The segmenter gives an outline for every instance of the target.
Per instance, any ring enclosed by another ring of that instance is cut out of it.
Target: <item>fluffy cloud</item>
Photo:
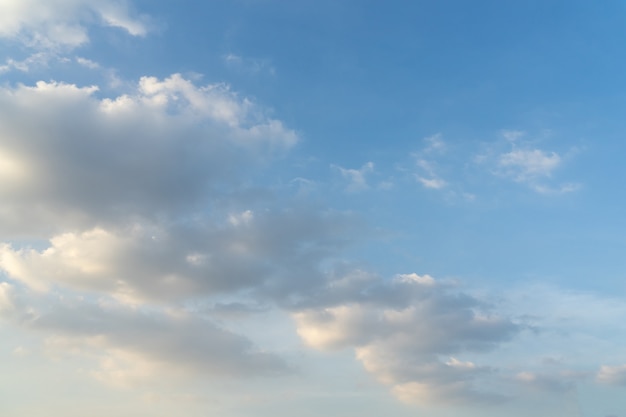
[[[198,87],[177,74],[165,79],[143,77],[134,90],[118,97],[103,98],[98,88],[51,82],[0,88],[0,230],[5,240],[0,245],[0,268],[6,277],[0,287],[0,308],[3,318],[43,336],[50,346],[63,346],[66,351],[95,356],[101,365],[92,375],[105,382],[124,385],[156,373],[181,369],[206,375],[271,374],[285,372],[288,368],[278,356],[257,350],[251,341],[206,317],[211,305],[246,304],[246,296],[258,304],[266,300],[286,304],[325,282],[321,267],[345,242],[344,233],[351,223],[347,216],[327,210],[283,204],[266,189],[248,190],[249,173],[299,141],[296,133],[266,115],[262,108],[221,84]],[[204,306],[201,310],[179,311],[190,300]],[[34,246],[14,241],[25,236]],[[21,295],[15,296],[16,287],[22,288]]]
[[[144,36],[148,31],[144,18],[133,17],[130,12],[129,2],[125,0],[5,0],[0,3],[0,37],[16,40],[28,46],[38,49],[74,48],[89,41],[87,25],[95,23],[107,26],[120,28],[134,36]]]
[[[317,306],[306,308],[294,313],[300,335],[307,344],[318,349],[354,348],[358,360],[383,383],[392,385],[394,393],[401,399],[409,402],[472,401],[496,400],[501,398],[499,394],[478,389],[474,381],[494,372],[492,368],[457,359],[457,355],[486,352],[509,340],[523,328],[507,318],[490,313],[486,305],[474,297],[452,290],[449,286],[435,281],[432,277],[413,274],[398,275],[392,282],[384,283],[367,276],[350,277],[344,284],[349,284],[352,291],[339,298],[335,293],[345,285],[328,286],[326,293],[319,295]]]
[[[163,80],[150,77],[142,78],[134,92],[114,98],[97,98],[98,87],[78,87],[70,84],[40,82],[35,85],[0,89],[0,227],[5,236],[13,234],[63,232],[68,227],[90,227],[108,220],[114,223],[130,214],[143,217],[166,216],[206,204],[210,196],[215,199],[215,190],[230,183],[251,164],[273,149],[285,149],[297,142],[297,135],[282,125],[280,121],[266,117],[250,100],[240,98],[223,85],[195,86],[177,74]]]
[[[238,215],[232,214],[221,222],[188,222],[184,224],[153,225],[135,224],[130,227],[110,230],[101,228],[90,229],[80,233],[69,232],[52,237],[46,250],[15,249],[6,244],[0,249],[0,265],[11,277],[39,290],[47,290],[54,284],[81,290],[88,290],[112,295],[119,299],[135,303],[148,300],[157,301],[173,301],[248,290],[259,292],[256,296],[282,299],[290,294],[301,294],[320,284],[323,279],[318,265],[345,244],[342,234],[350,224],[350,220],[343,215],[292,209],[253,214],[250,210]]]

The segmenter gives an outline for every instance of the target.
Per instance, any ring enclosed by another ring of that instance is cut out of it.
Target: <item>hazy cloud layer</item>
[[[100,361],[101,369],[95,372],[99,378],[106,378],[106,382],[124,385],[154,376],[153,372],[166,372],[172,374],[202,374],[228,376],[270,374],[281,374],[289,371],[287,364],[277,356],[256,350],[249,340],[217,326],[209,320],[185,313],[181,310],[162,310],[151,308],[134,308],[104,299],[90,301],[82,297],[36,294],[24,289],[20,290],[4,282],[0,290],[0,312],[3,318],[22,327],[44,335],[48,348],[59,351],[62,355],[73,354],[91,355]]]

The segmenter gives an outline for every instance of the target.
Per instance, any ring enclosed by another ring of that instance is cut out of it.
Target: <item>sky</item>
[[[5,417],[149,417],[189,416],[470,417],[626,417],[626,232],[624,180],[626,85],[626,2],[615,0],[440,1],[306,0],[0,0],[0,414]]]

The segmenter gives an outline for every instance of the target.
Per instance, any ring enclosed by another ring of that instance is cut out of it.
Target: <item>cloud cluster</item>
[[[96,376],[110,383],[132,380],[156,371],[181,369],[208,374],[259,374],[285,372],[288,366],[277,356],[259,351],[251,341],[215,324],[217,319],[184,307],[190,299],[216,302],[218,294],[284,303],[323,281],[320,265],[345,243],[343,233],[351,221],[341,213],[279,204],[266,192],[246,196],[249,174],[298,141],[297,135],[250,100],[240,97],[224,85],[198,86],[176,74],[164,79],[143,77],[134,90],[118,97],[101,97],[98,88],[44,81],[32,86],[3,87],[0,92],[0,230],[5,240],[0,245],[0,268],[7,279],[0,286],[0,315],[17,325],[84,351],[97,351],[102,365]],[[129,361],[135,371],[122,371]]]

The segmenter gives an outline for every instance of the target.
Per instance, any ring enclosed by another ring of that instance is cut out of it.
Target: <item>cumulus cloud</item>
[[[42,49],[74,48],[89,42],[88,25],[95,24],[121,28],[133,36],[144,36],[148,30],[144,17],[133,17],[130,11],[130,2],[123,0],[5,0],[0,3],[0,38],[15,40],[33,48]]]
[[[298,136],[248,98],[242,98],[223,84],[198,86],[176,74],[164,79],[142,77],[135,89],[117,97],[103,97],[98,88],[51,82],[0,88],[0,230],[5,240],[0,245],[0,268],[6,280],[0,286],[0,309],[4,318],[45,338],[50,346],[66,346],[65,351],[94,355],[101,366],[92,375],[107,383],[124,385],[165,370],[182,369],[207,375],[277,374],[288,371],[280,357],[256,349],[252,342],[205,317],[230,302],[241,305],[289,304],[325,282],[322,266],[346,243],[346,231],[354,226],[348,215],[309,206],[282,204],[265,189],[248,195],[249,173],[298,142]],[[187,302],[205,306],[214,304],[216,308],[191,309],[185,313],[178,311]],[[34,244],[18,243],[13,239],[24,237]],[[16,299],[15,286],[24,289]],[[229,315],[219,314],[228,323]]]
[[[341,214],[307,211],[294,209],[260,213],[254,216],[248,211],[238,215],[232,214],[220,222],[194,222],[183,225],[157,225],[135,224],[127,228],[113,229],[94,228],[80,233],[67,232],[50,238],[50,246],[42,250],[13,248],[7,244],[0,248],[0,266],[9,276],[39,290],[46,291],[54,284],[81,290],[88,290],[112,295],[119,299],[134,303],[147,300],[160,301],[172,301],[254,289],[262,296],[273,298],[302,293],[319,284],[322,278],[318,265],[345,244],[342,234],[350,227],[351,221]]]
[[[466,294],[453,291],[448,285],[435,281],[432,277],[404,273],[386,284],[367,276],[352,277],[344,283],[352,288],[349,294],[342,289],[343,285],[332,285],[319,295],[316,306],[304,308],[294,313],[299,334],[308,345],[321,350],[352,348],[365,368],[382,382],[392,386],[392,391],[401,399],[409,402],[472,401],[494,401],[502,398],[499,393],[480,390],[474,382],[495,372],[491,367],[459,359],[464,354],[490,351],[522,331],[522,327],[506,317],[491,313],[483,302]],[[342,292],[344,296],[336,297],[336,291]]]
[[[62,231],[67,227],[85,227],[107,219],[117,219],[130,213],[140,216],[165,215],[205,203],[211,191],[230,182],[248,166],[273,150],[289,148],[298,141],[297,135],[277,120],[268,117],[250,100],[239,97],[223,85],[196,86],[178,74],[162,80],[151,77],[142,78],[134,92],[114,98],[98,98],[98,87],[79,87],[69,84],[40,82],[33,86],[4,87],[0,91],[0,222],[4,235],[55,230]]]

